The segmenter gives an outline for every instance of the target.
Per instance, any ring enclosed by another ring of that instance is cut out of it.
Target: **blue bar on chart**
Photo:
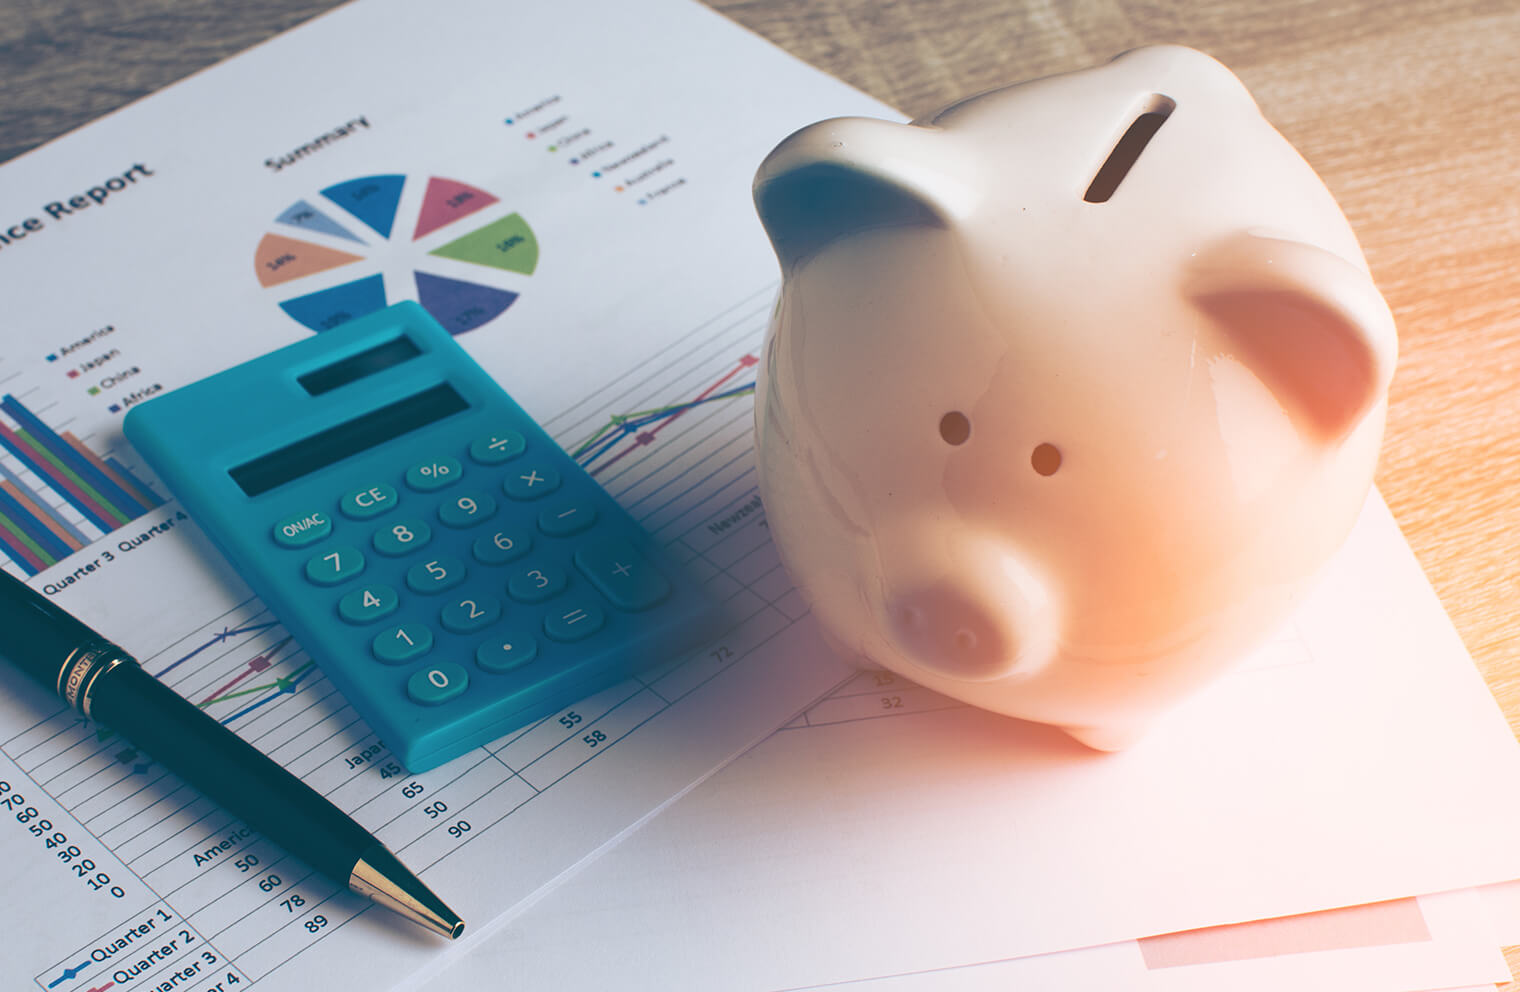
[[[11,394],[0,399],[0,410],[17,425],[13,428],[0,421],[0,447],[33,473],[41,486],[28,485],[19,475],[0,468],[0,550],[30,577],[89,544],[92,539],[53,508],[59,498],[103,534],[113,531],[165,502],[114,458],[100,458],[69,432],[55,432]]]

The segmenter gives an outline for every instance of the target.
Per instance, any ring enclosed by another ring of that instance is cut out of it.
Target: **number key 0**
[[[407,684],[408,695],[416,702],[426,705],[437,705],[464,694],[469,682],[468,673],[459,665],[447,661],[438,665],[418,671],[409,678]]]

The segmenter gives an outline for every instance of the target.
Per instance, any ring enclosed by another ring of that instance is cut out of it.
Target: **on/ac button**
[[[332,527],[330,518],[319,509],[295,514],[278,521],[271,530],[275,543],[288,548],[299,548],[323,539],[331,533]]]

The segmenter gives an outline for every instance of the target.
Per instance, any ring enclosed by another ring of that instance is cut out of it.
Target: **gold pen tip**
[[[358,860],[349,879],[349,888],[424,928],[453,940],[458,938],[465,929],[465,922],[450,909],[388,850],[377,843]]]

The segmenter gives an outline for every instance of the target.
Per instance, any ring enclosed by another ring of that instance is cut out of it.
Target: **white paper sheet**
[[[121,481],[93,494],[0,451],[10,547],[5,564],[134,652],[155,672],[353,811],[469,921],[466,942],[835,685],[845,671],[818,648],[783,577],[754,563],[750,532],[724,530],[753,501],[748,393],[777,270],[747,197],[755,165],[788,132],[826,114],[887,112],[696,5],[369,0],[340,10],[0,168],[0,306],[0,424],[51,437]],[[405,775],[169,500],[126,491],[154,482],[119,436],[122,412],[148,396],[305,336],[350,312],[416,297],[568,447],[596,440],[584,457],[610,492],[723,593],[739,625],[709,645],[425,775]],[[440,952],[440,944],[316,877],[182,787],[124,741],[62,713],[56,700],[7,676],[0,704],[0,860],[0,975],[48,989],[330,989],[339,981],[385,989]],[[528,231],[537,247],[532,265],[518,259],[493,248]]]
[[[1131,938],[1472,886],[1513,876],[1520,853],[1512,838],[1518,748],[1382,502],[1374,496],[1352,536],[1294,622],[1238,669],[1176,712],[1131,752],[1108,756],[1087,752],[1056,733],[970,709],[877,673],[865,673],[675,804],[616,852],[549,896],[430,989],[457,988],[495,972],[517,976],[525,987],[654,989],[779,990],[940,971],[970,964],[1109,943],[1115,948],[1008,965],[1020,988],[1081,988],[1086,974],[1113,976],[1141,958]],[[1277,988],[1309,981],[1314,969],[1278,962],[1240,967],[1229,983],[1301,969]],[[1494,941],[1483,924],[1471,934],[1479,968],[1494,968]],[[1165,987],[1198,988],[1182,971],[1168,971]],[[1400,982],[1410,978],[1393,956],[1381,958]],[[1405,988],[1439,978],[1438,968]]]
[[[1059,989],[1063,992],[1103,992],[1116,988],[1150,992],[1216,992],[1222,988],[1244,992],[1281,992],[1284,988],[1311,992],[1409,992],[1455,981],[1496,982],[1509,980],[1507,965],[1492,942],[1481,939],[1485,931],[1476,892],[1471,890],[1296,917],[1159,937],[1169,944],[1168,960],[1146,953],[1147,940],[849,983],[845,987],[862,992],[997,992],[1022,988]]]

